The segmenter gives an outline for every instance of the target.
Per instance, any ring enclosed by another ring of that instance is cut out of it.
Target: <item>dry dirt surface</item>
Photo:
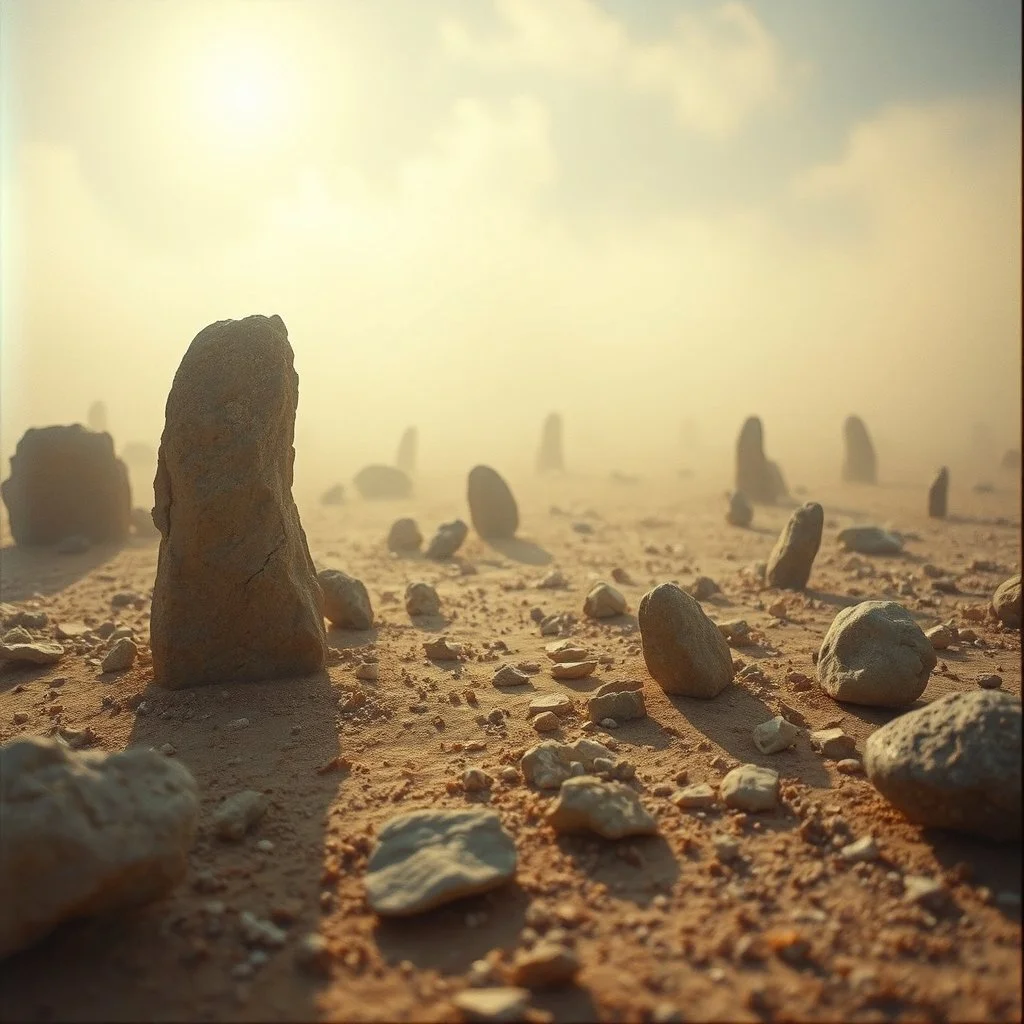
[[[859,744],[896,712],[838,704],[794,675],[814,676],[813,657],[838,608],[874,597],[900,600],[925,628],[949,619],[979,638],[944,651],[920,702],[976,688],[980,674],[998,673],[1007,692],[1021,693],[1020,634],[970,616],[1020,564],[1020,494],[1015,481],[990,494],[953,494],[955,513],[943,522],[926,519],[923,487],[825,487],[807,496],[826,508],[825,534],[807,592],[792,596],[765,589],[748,567],[767,558],[789,510],[758,508],[751,530],[727,526],[723,493],[695,480],[626,484],[572,478],[511,482],[521,508],[520,540],[487,544],[472,533],[456,559],[443,563],[389,555],[383,541],[394,518],[412,514],[428,539],[438,522],[467,514],[462,479],[419,483],[417,500],[300,507],[314,562],[359,576],[368,587],[378,620],[370,632],[328,631],[334,662],[320,677],[169,692],[153,686],[146,642],[158,547],[140,540],[75,555],[2,548],[2,599],[11,606],[48,612],[49,623],[126,624],[144,641],[139,661],[127,672],[101,674],[95,649],[82,642],[53,668],[8,668],[0,674],[0,740],[57,732],[108,752],[139,744],[160,748],[189,767],[202,787],[203,815],[187,879],[162,901],[126,915],[66,924],[45,941],[0,963],[0,1002],[4,1021],[459,1020],[454,998],[470,985],[507,984],[511,960],[546,936],[573,948],[581,966],[574,984],[531,992],[528,1018],[540,1021],[1013,1020],[1021,1019],[1021,850],[912,827],[859,775],[842,774],[801,736],[794,750],[759,755],[750,732],[787,702],[815,729],[839,723]],[[534,790],[508,770],[535,741],[526,706],[537,692],[565,692],[577,702],[555,739],[585,735],[587,692],[614,680],[643,680],[648,717],[588,733],[607,737],[637,769],[632,784],[658,821],[659,836],[617,841],[556,835],[543,817],[555,796]],[[367,906],[362,879],[377,830],[394,814],[418,808],[482,806],[496,809],[519,848],[517,878],[501,888],[410,918],[382,922]],[[701,603],[714,620],[747,619],[755,642],[732,651],[735,660],[759,668],[710,701],[665,696],[645,670],[634,613],[644,591],[663,581],[691,584],[699,574],[713,578],[722,590]],[[680,810],[670,799],[683,782],[718,782],[730,768],[748,762],[774,767],[782,776],[782,804],[767,813]],[[556,682],[531,609],[576,614],[572,637],[601,657],[598,671],[586,679]],[[222,799],[247,788],[269,795],[267,814],[240,844],[217,839],[209,818]],[[852,522],[888,523],[911,537],[899,556],[854,558],[839,548],[835,533]],[[581,615],[586,590],[619,568],[630,614],[596,623]],[[402,600],[406,583],[420,578],[438,587],[443,616],[411,621]],[[901,880],[910,874],[941,880],[949,898],[937,911],[907,900]],[[284,944],[254,950],[238,925],[245,910],[279,925]],[[431,662],[423,641],[442,635],[469,647],[463,662]],[[530,662],[530,684],[505,692],[490,685],[495,668]],[[882,852],[875,862],[848,864],[837,850],[870,833]],[[478,766],[496,780],[483,792],[465,793],[461,777]],[[324,936],[327,951],[312,967],[299,953],[310,932]],[[721,859],[712,840],[725,834],[736,839],[737,856]],[[564,590],[534,587],[553,568],[568,577]],[[956,583],[955,594],[935,589],[928,562]],[[363,663],[376,663],[377,680],[356,678]],[[767,611],[782,595],[787,602],[781,617]]]

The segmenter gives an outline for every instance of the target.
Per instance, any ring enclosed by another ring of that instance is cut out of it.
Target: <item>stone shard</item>
[[[617,782],[604,782],[592,776],[580,776],[567,779],[561,786],[555,802],[547,816],[548,823],[559,832],[591,831],[608,839],[618,839],[634,835],[652,835],[658,832],[657,823],[644,806],[636,792],[627,785]]]
[[[294,451],[292,446],[299,385],[285,326],[280,317],[251,316],[243,320],[213,323],[196,336],[182,360],[170,389],[156,475],[154,521],[161,534],[150,630],[154,681],[169,688],[308,675],[323,669],[326,657],[323,598],[291,492]]]
[[[490,466],[478,465],[472,469],[468,476],[467,495],[471,521],[476,532],[485,539],[510,539],[514,537],[519,525],[519,517],[517,505],[510,489],[502,477]]]
[[[795,590],[802,590],[806,587],[814,561],[820,546],[824,522],[824,514],[821,504],[807,503],[794,511],[777,541],[770,555],[766,571],[766,582],[772,587]]]
[[[0,958],[36,942],[65,920],[118,910],[157,899],[184,877],[199,815],[198,789],[186,767],[152,750],[137,748],[113,754],[90,751],[74,753],[59,741],[25,737],[0,746],[0,907]]]
[[[735,490],[754,503],[773,504],[786,493],[780,470],[766,458],[763,445],[763,430],[760,418],[750,417],[744,422],[737,442]]]
[[[866,427],[862,419],[852,414],[844,421],[844,458],[842,466],[842,479],[846,482],[872,484],[877,483],[877,473],[876,454]]]
[[[1022,623],[1022,577],[1019,573],[1001,583],[994,593],[991,602],[992,611],[1005,626],[1020,630]]]
[[[131,523],[131,493],[127,466],[115,456],[112,436],[77,425],[28,429],[19,441],[11,461],[11,475],[0,487],[3,502],[7,509],[12,537],[17,545],[53,544],[73,535],[83,536],[94,542],[126,540],[129,535]]]
[[[425,551],[425,557],[435,560],[444,560],[453,557],[460,548],[468,536],[469,529],[466,523],[460,519],[441,524],[430,541]]]

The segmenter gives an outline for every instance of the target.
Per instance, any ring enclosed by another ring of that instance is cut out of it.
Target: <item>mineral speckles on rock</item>
[[[294,451],[292,444],[299,385],[285,326],[279,317],[252,316],[240,321],[221,321],[206,328],[194,338],[176,373],[168,398],[155,482],[154,520],[162,535],[152,606],[150,635],[155,682],[170,688],[309,675],[325,667],[326,651],[322,596],[291,492]]]
[[[324,569],[316,575],[323,593],[324,605],[324,613],[333,626],[342,629],[367,630],[372,629],[374,617],[367,589],[362,581],[340,570]]]
[[[121,637],[113,645],[103,658],[101,668],[104,673],[127,670],[134,664],[138,651],[135,643],[129,637]]]
[[[215,832],[220,838],[230,841],[239,841],[265,814],[269,806],[269,799],[265,794],[250,790],[245,790],[225,799],[214,812],[212,818]]]
[[[514,876],[517,862],[515,843],[493,810],[418,810],[399,815],[389,820],[380,831],[377,845],[368,861],[365,882],[369,904],[377,914],[399,916],[415,914],[463,897],[484,892],[503,884]]]
[[[824,522],[824,513],[820,504],[807,503],[793,512],[770,555],[766,571],[766,581],[769,586],[802,591],[807,585],[815,557],[820,546]]]
[[[1020,629],[1022,624],[1022,578],[1020,573],[1002,582],[993,595],[991,602],[991,609],[1004,626],[1015,629]]]
[[[603,782],[591,776],[581,776],[568,779],[562,783],[556,800],[547,817],[547,822],[559,832],[591,831],[609,839],[618,839],[632,835],[648,835],[657,833],[657,823],[643,805],[637,793],[626,785],[616,782]]]
[[[932,644],[908,612],[896,602],[868,601],[839,611],[827,632],[818,655],[817,676],[822,689],[836,700],[881,707],[900,707],[911,703],[922,694],[937,660]]]
[[[386,542],[388,550],[394,553],[406,553],[418,551],[423,541],[422,535],[415,520],[405,516],[395,521],[390,528]]]
[[[721,632],[706,615],[698,602],[675,584],[664,583],[645,594],[640,603],[638,617],[644,660],[651,675],[666,693],[712,699],[732,682],[734,671],[728,645]]]
[[[875,731],[866,741],[864,764],[869,779],[884,796],[914,823],[929,827],[947,828],[998,841],[1020,842],[1022,831],[1022,715],[1020,698],[1000,691],[977,690],[944,696],[925,706],[902,715]]]

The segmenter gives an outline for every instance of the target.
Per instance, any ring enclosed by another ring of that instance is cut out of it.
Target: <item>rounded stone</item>
[[[390,528],[387,540],[387,547],[389,551],[396,553],[418,551],[423,541],[422,535],[415,520],[408,517],[404,517],[395,521]]]
[[[510,489],[505,481],[495,470],[488,466],[478,465],[472,469],[468,476],[467,493],[471,521],[476,532],[482,537],[488,539],[509,539],[514,537],[519,525],[519,517],[517,505]]]

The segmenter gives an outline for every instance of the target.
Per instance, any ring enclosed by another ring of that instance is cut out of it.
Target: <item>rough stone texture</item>
[[[103,432],[95,432],[77,424],[28,429],[19,441],[11,461],[11,475],[0,487],[3,503],[7,507],[12,537],[17,545],[53,544],[70,535],[81,535],[95,542],[125,540],[129,535],[131,519],[131,495],[127,466],[115,456],[112,436]]]
[[[557,413],[551,413],[546,418],[543,425],[540,446],[537,458],[537,471],[542,474],[549,473],[564,473],[563,436],[563,426],[561,416]]]
[[[1022,577],[1020,573],[1002,582],[994,593],[991,602],[992,610],[1004,625],[1013,628],[1020,629],[1022,624]]]
[[[414,476],[416,472],[418,445],[418,429],[414,426],[410,426],[403,433],[400,439],[396,455],[395,466],[410,478]]]
[[[434,587],[424,581],[415,581],[407,585],[405,593],[405,606],[407,614],[411,616],[432,616],[439,615],[441,610],[440,599]]]
[[[907,611],[899,604],[889,601],[866,601],[841,610],[835,617],[822,642],[817,663],[817,678],[822,689],[836,700],[879,707],[900,707],[915,701],[923,692],[937,659],[932,643]]]
[[[852,758],[856,753],[856,742],[855,738],[846,734],[842,728],[835,727],[812,731],[809,737],[812,748],[820,752],[823,756],[837,761]]]
[[[561,727],[562,723],[558,715],[552,711],[542,711],[533,718],[531,722],[534,729],[539,733],[544,733],[556,731]]]
[[[762,424],[758,417],[749,417],[743,424],[737,443],[735,490],[754,503],[772,504],[785,493],[784,484],[780,490],[781,474],[776,467],[772,468],[764,453]]]
[[[390,528],[386,542],[388,550],[395,553],[404,553],[418,551],[423,541],[422,535],[415,520],[408,517],[404,517],[395,521]]]
[[[931,644],[934,650],[944,650],[948,648],[955,638],[951,630],[943,624],[939,624],[925,631],[925,635]]]
[[[512,493],[504,479],[494,470],[488,466],[478,465],[471,470],[468,477],[467,498],[473,527],[480,536],[487,539],[509,539],[514,537],[519,525],[518,509]]]
[[[730,497],[725,520],[732,525],[743,528],[749,527],[753,521],[754,509],[741,492],[735,492]]]
[[[337,506],[345,503],[345,490],[343,485],[339,484],[335,484],[326,490],[321,496],[320,500],[321,504],[328,506]]]
[[[597,723],[609,718],[621,722],[646,717],[647,712],[643,693],[634,689],[592,696],[588,702],[588,714],[591,721]]]
[[[755,727],[752,736],[755,745],[761,753],[768,754],[777,753],[789,748],[795,743],[800,733],[799,728],[780,715]]]
[[[837,539],[847,551],[862,554],[872,555],[881,554],[895,554],[901,552],[903,548],[903,542],[901,538],[877,526],[856,526],[847,528],[839,532]]]
[[[506,664],[497,669],[492,678],[492,686],[499,687],[517,686],[529,684],[531,680],[529,675],[512,665]]]
[[[113,645],[103,658],[101,664],[103,673],[128,670],[134,663],[137,655],[137,646],[130,637],[121,637]]]
[[[219,838],[230,841],[240,841],[245,835],[265,814],[269,806],[269,798],[261,792],[246,789],[227,798],[215,810],[212,817],[214,829]]]
[[[947,514],[948,504],[949,470],[943,466],[936,475],[928,491],[928,516],[935,518],[945,518]]]
[[[794,511],[777,541],[770,555],[766,571],[766,581],[769,586],[794,590],[803,590],[807,584],[815,557],[820,546],[824,522],[824,514],[821,504],[807,503]]]
[[[353,484],[361,497],[367,500],[393,500],[409,498],[412,493],[412,483],[408,475],[399,468],[380,464],[372,464],[360,470],[353,479]]]
[[[418,810],[394,816],[380,829],[377,845],[367,863],[365,882],[369,905],[380,915],[401,916],[419,913],[463,897],[489,891],[514,877],[517,863],[516,847],[512,837],[503,827],[499,815],[491,810],[470,809],[466,810]]]
[[[334,626],[344,629],[367,630],[372,628],[374,617],[367,589],[361,581],[339,570],[325,569],[316,574],[323,593],[324,603],[324,614]]]
[[[643,805],[637,793],[628,786],[617,782],[604,782],[591,776],[580,776],[568,779],[562,783],[557,799],[547,816],[547,822],[558,832],[590,831],[609,839],[618,839],[632,835],[649,835],[658,833],[657,823]]]
[[[903,714],[874,732],[865,743],[865,767],[869,779],[886,798],[915,824],[951,829],[998,841],[1020,842],[1022,833],[1022,719],[1020,698],[1001,691],[977,691],[947,695],[924,707]]]
[[[716,801],[716,795],[713,787],[706,783],[694,783],[686,786],[673,795],[672,802],[681,809],[700,810],[712,807]]]
[[[598,582],[590,590],[586,596],[583,610],[585,615],[592,618],[608,618],[618,616],[626,613],[628,606],[626,599],[617,589],[604,582]]]
[[[713,698],[732,682],[734,672],[727,640],[694,598],[672,583],[664,583],[645,594],[639,605],[638,618],[644,660],[651,675],[666,693],[703,698]]]
[[[307,675],[323,669],[326,657],[323,599],[291,492],[294,454],[292,445],[299,386],[285,326],[279,317],[252,316],[240,321],[220,321],[198,333],[177,370],[168,399],[156,478],[154,520],[162,536],[153,597],[150,634],[155,682],[170,688]]]
[[[872,484],[877,483],[877,462],[875,452],[865,424],[858,416],[851,415],[844,421],[844,458],[842,466],[842,479],[846,482]]]
[[[525,781],[542,789],[556,789],[572,775],[572,763],[577,762],[586,770],[592,770],[596,759],[606,759],[611,763],[615,763],[615,754],[598,741],[582,738],[571,744],[550,740],[544,741],[528,749],[521,758],[520,767]]]
[[[65,652],[63,646],[57,643],[41,641],[31,641],[9,642],[5,636],[5,642],[0,643],[0,662],[7,661],[14,663],[23,663],[39,665],[49,665],[54,664],[62,658]]]
[[[425,557],[436,560],[441,560],[453,557],[468,536],[469,529],[466,523],[459,518],[450,522],[442,523],[429,543],[425,552]]]
[[[779,784],[779,773],[771,769],[751,764],[746,764],[738,767],[727,773],[721,782],[720,789],[721,796],[726,805],[740,810],[753,812],[773,809],[778,802]]]
[[[56,741],[26,736],[0,747],[0,908],[0,957],[36,942],[64,920],[121,909],[158,898],[184,877],[198,820],[199,808],[197,785],[185,767],[152,750],[134,749],[109,755],[93,751],[74,753]]]

